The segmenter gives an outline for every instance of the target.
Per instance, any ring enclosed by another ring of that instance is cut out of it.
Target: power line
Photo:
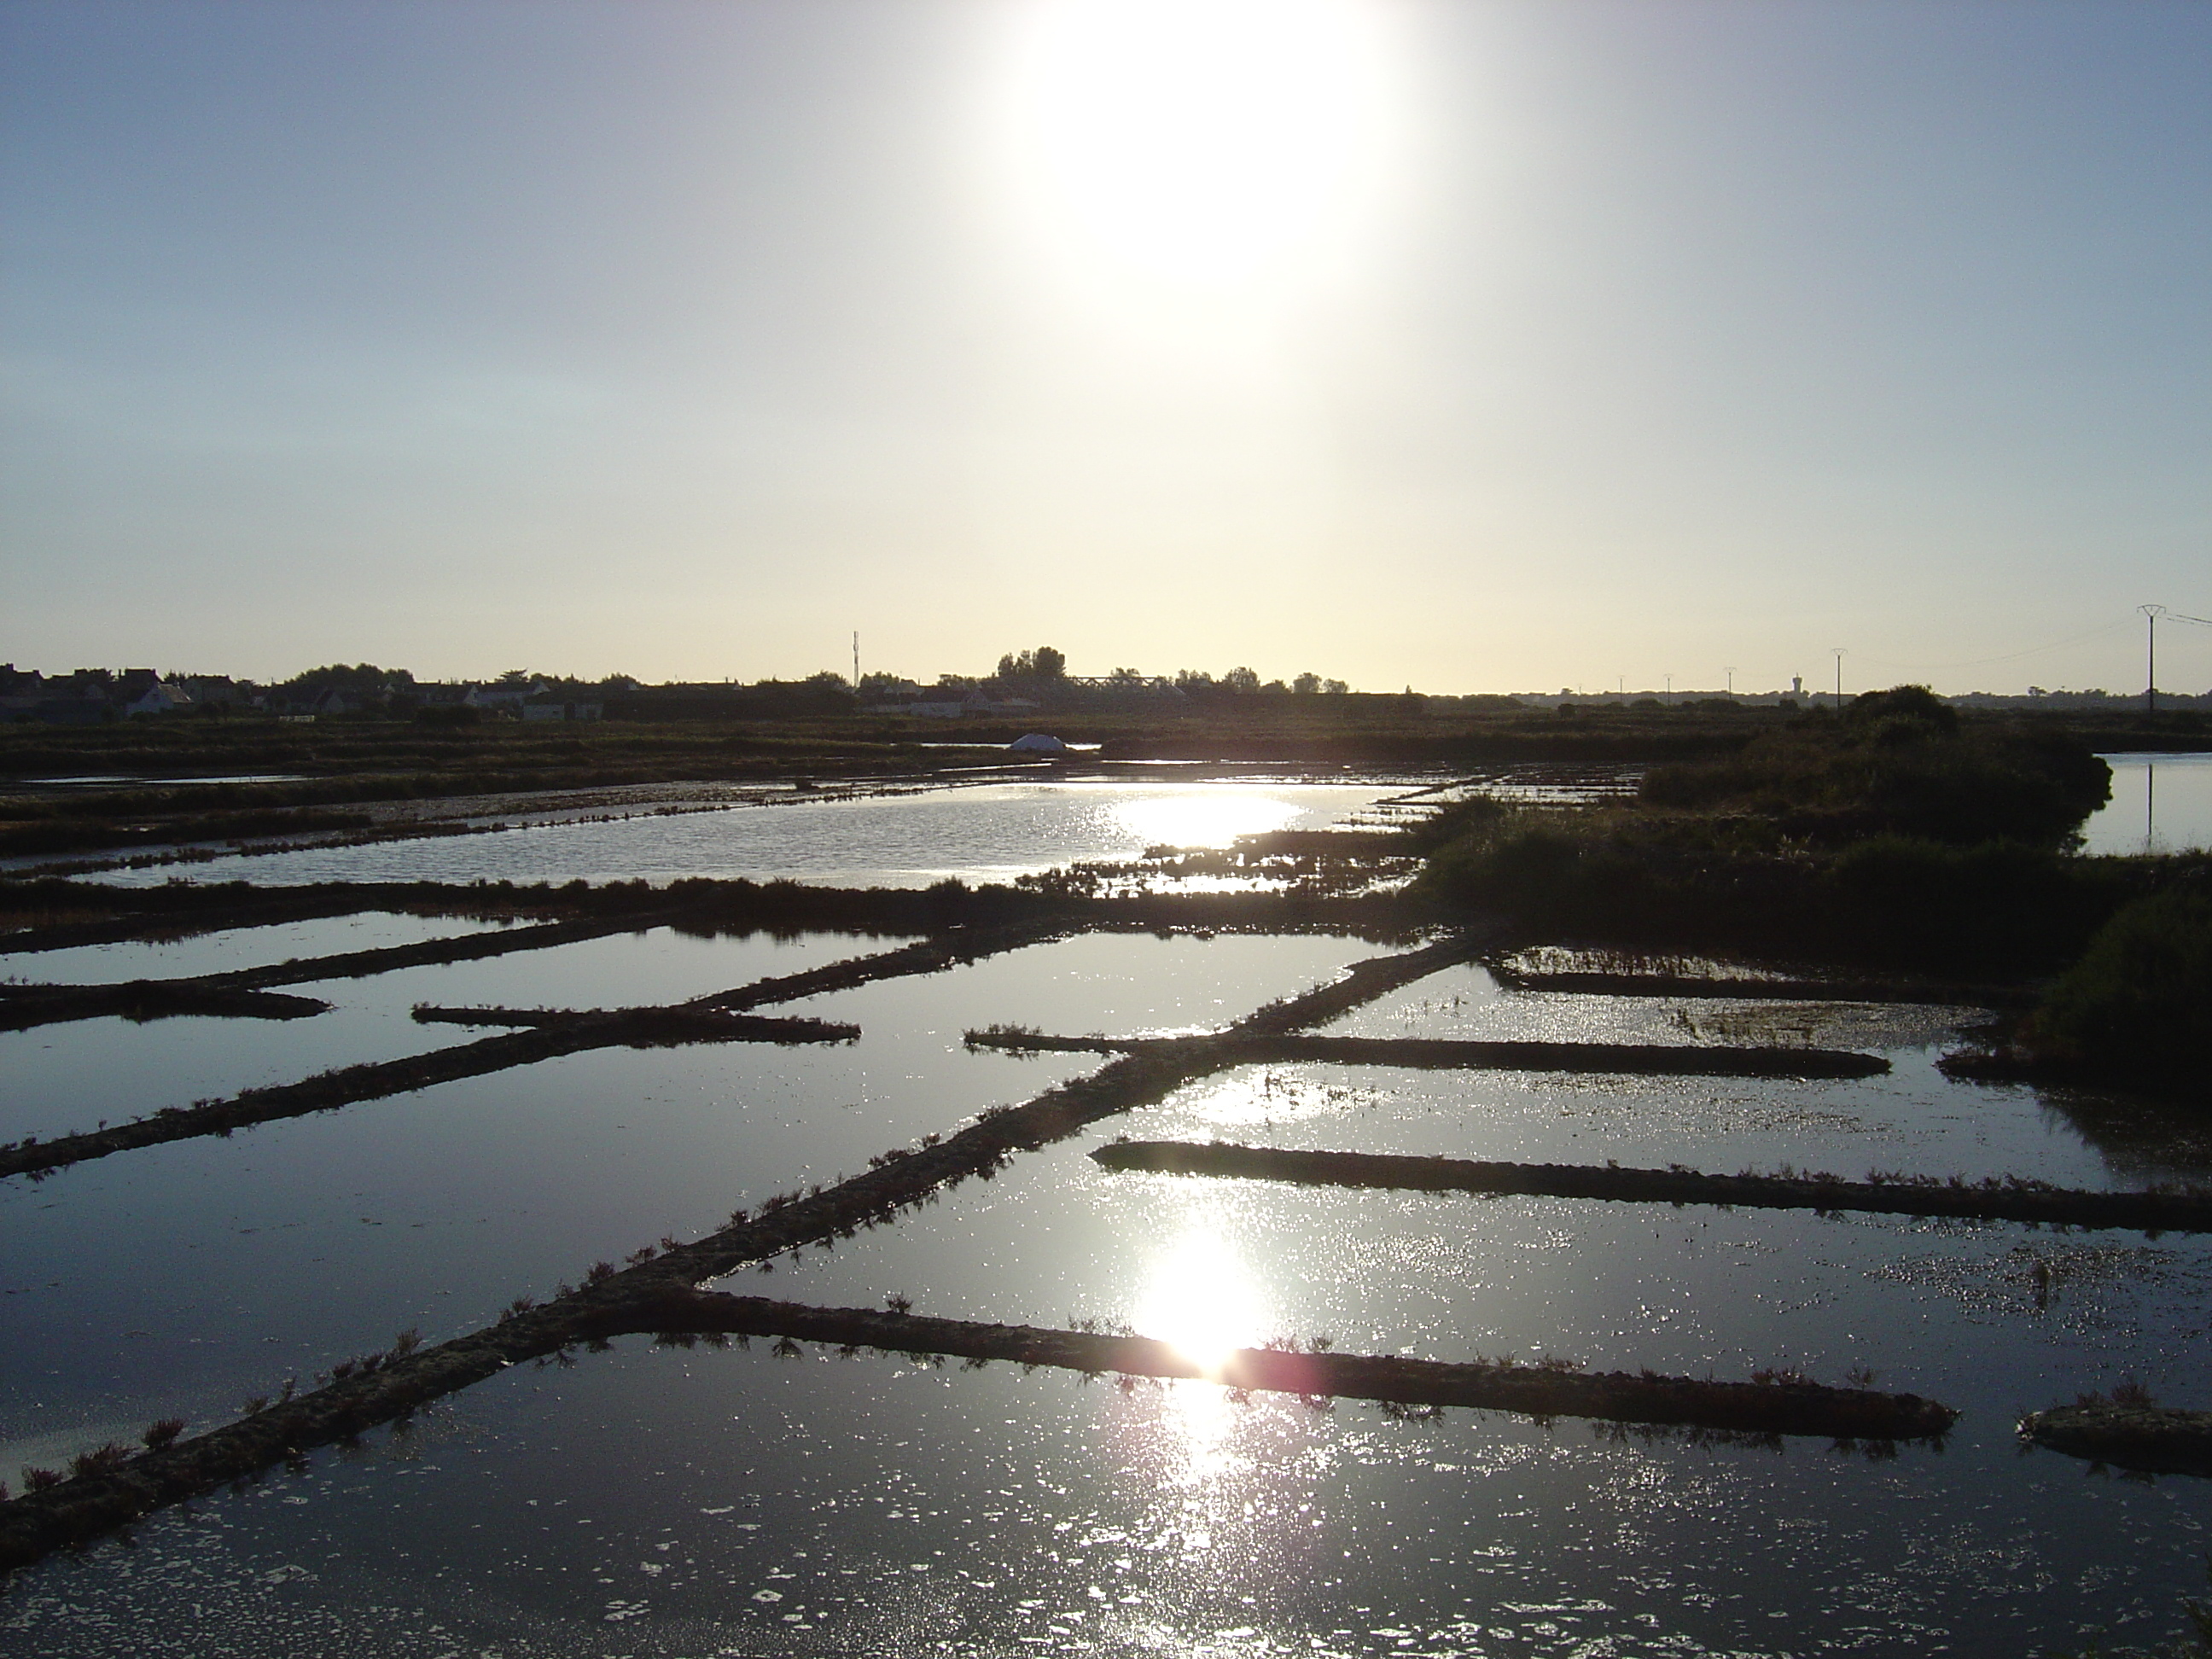
[[[2117,620],[2062,640],[2018,651],[1984,658],[1934,663],[1914,663],[1878,659],[1863,659],[1871,665],[1893,669],[1923,671],[1969,667],[2014,660],[2060,649],[2133,626],[2133,620]],[[2183,618],[2192,621],[2204,621],[2198,618]]]

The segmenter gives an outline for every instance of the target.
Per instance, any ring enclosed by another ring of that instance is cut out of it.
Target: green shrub
[[[2080,952],[2126,892],[2127,874],[2099,861],[2067,857],[2044,848],[2002,841],[1962,848],[1925,839],[1883,835],[1854,845],[1836,856],[1822,874],[1821,908],[1836,936],[1869,953],[1939,966],[2006,970],[2057,967]]]
[[[1751,812],[1773,818],[1784,832],[1830,845],[1887,833],[1967,846],[2002,840],[2053,846],[2069,843],[2083,818],[2110,798],[2110,769],[2080,741],[2042,733],[1961,731],[1958,714],[1921,686],[1901,686],[1859,697],[1840,717],[1810,717],[1762,734],[1733,756],[1656,767],[1643,781],[1641,797],[1649,805],[1691,811]]]
[[[2022,1031],[2022,1044],[2044,1058],[2081,1066],[2098,1074],[2212,1099],[2206,1056],[2212,1048],[2212,896],[2194,883],[2130,902],[2118,911],[2095,936],[2079,962],[2057,981]]]

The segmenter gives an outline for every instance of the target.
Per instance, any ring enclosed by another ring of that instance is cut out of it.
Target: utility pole
[[[1840,712],[1843,703],[1841,684],[1842,661],[1847,648],[1837,647],[1832,649],[1835,662],[1835,705],[1837,711]]]
[[[1665,683],[1667,702],[1671,704],[1672,692],[1672,676],[1670,672],[1663,677]]]
[[[2155,712],[2155,626],[2159,617],[2166,613],[2166,608],[2161,605],[2146,604],[2137,607],[2147,621],[2147,635],[2146,714]]]
[[[857,696],[860,688],[860,635],[856,629],[852,635],[853,658],[853,686]]]

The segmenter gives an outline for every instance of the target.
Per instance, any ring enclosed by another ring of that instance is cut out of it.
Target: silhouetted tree
[[[1066,659],[1063,653],[1051,646],[1041,646],[1033,651],[1024,650],[1018,655],[1002,655],[996,667],[995,677],[1002,680],[1027,679],[1058,680],[1065,677]]]

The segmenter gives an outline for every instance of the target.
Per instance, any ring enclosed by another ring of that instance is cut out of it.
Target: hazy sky
[[[2200,0],[1433,3],[1319,0],[717,0],[713,3],[0,0],[0,659],[280,675],[337,658],[470,677],[514,666],[651,678],[793,676],[850,661],[927,677],[1051,641],[1080,673],[1233,665],[1441,690],[1808,681],[1888,684],[2141,688],[2142,602],[2212,617],[2212,5]],[[2212,687],[2212,628],[2161,629],[2162,684]]]

